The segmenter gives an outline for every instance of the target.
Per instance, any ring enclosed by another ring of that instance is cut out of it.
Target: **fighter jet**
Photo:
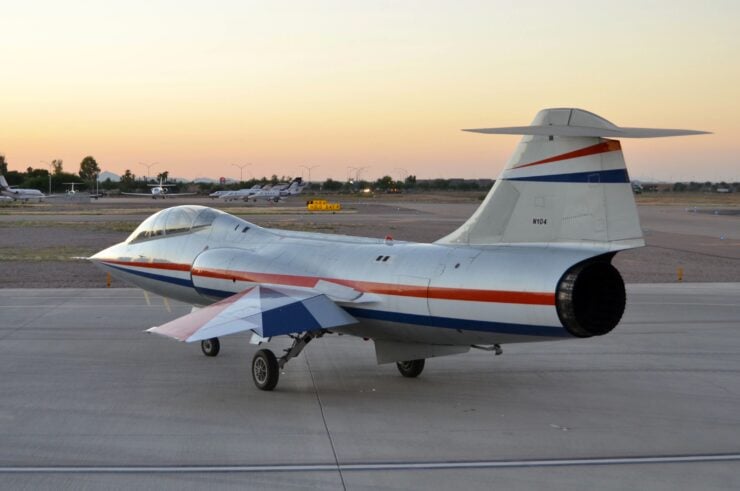
[[[525,135],[483,203],[460,228],[431,244],[262,228],[227,213],[206,207],[180,206],[160,211],[143,222],[126,240],[89,258],[111,274],[148,291],[195,305],[193,312],[148,331],[185,342],[198,342],[205,356],[217,356],[221,337],[241,331],[251,331],[253,344],[286,335],[293,342],[279,358],[269,349],[258,349],[252,360],[252,378],[259,390],[275,389],[281,370],[313,340],[329,334],[346,334],[374,340],[377,363],[395,363],[403,377],[416,377],[422,372],[426,359],[481,349],[500,354],[504,344],[605,336],[618,325],[626,306],[625,285],[612,260],[616,253],[645,245],[619,138],[643,138],[700,134],[696,131],[619,127],[594,114],[580,109],[559,108],[540,111],[530,126],[465,130],[477,133]]]

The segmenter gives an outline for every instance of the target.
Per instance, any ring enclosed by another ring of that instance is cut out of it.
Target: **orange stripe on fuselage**
[[[595,145],[563,154],[555,156],[545,159],[513,167],[513,169],[518,169],[531,166],[566,160],[592,155],[621,150],[620,142],[615,140],[606,140]]]
[[[258,283],[278,284],[313,288],[319,280],[330,282],[350,287],[362,292],[388,295],[451,300],[538,305],[552,306],[556,303],[554,293],[520,292],[509,291],[431,287],[416,285],[404,285],[330,278],[265,273],[234,271],[216,269],[194,268],[191,273],[196,276],[218,279],[234,280]]]
[[[439,287],[429,287],[418,285],[405,285],[342,279],[267,273],[235,271],[220,269],[191,268],[189,264],[137,262],[132,262],[116,260],[105,260],[101,262],[127,266],[176,271],[190,271],[193,276],[218,279],[235,280],[256,283],[274,284],[312,288],[321,280],[353,288],[362,292],[399,296],[445,300],[469,301],[499,303],[555,306],[555,293],[505,291],[497,290],[466,289]]]

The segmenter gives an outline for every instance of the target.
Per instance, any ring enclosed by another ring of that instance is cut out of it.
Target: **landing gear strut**
[[[291,347],[284,350],[286,352],[278,359],[270,349],[261,349],[256,352],[252,361],[252,374],[253,380],[258,389],[268,391],[274,390],[279,380],[280,371],[291,358],[298,356],[305,346],[313,339],[323,336],[324,331],[311,331],[300,335],[290,336],[294,339]]]
[[[215,338],[206,339],[201,341],[201,349],[204,355],[211,357],[217,356],[220,350],[220,344],[219,340],[216,336]]]
[[[419,376],[422,372],[424,368],[425,364],[425,359],[416,359],[418,360],[413,360],[401,362],[397,362],[396,364],[399,371],[404,377],[413,378]]]

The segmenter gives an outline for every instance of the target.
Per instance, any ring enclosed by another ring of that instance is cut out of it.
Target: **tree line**
[[[367,190],[375,192],[442,191],[486,191],[492,187],[494,181],[489,179],[478,180],[470,179],[438,179],[418,180],[415,175],[410,175],[402,180],[396,180],[387,175],[374,181],[368,180],[336,180],[329,178],[322,182],[308,183],[308,190],[315,191],[346,193],[359,192]],[[0,175],[4,175],[11,186],[36,189],[46,192],[51,184],[51,190],[64,189],[66,183],[74,182],[87,185],[89,190],[95,190],[95,180],[102,170],[93,156],[87,156],[80,162],[77,174],[64,171],[64,162],[60,159],[51,160],[48,169],[28,167],[25,172],[19,171],[10,171],[5,156],[0,153]],[[127,168],[118,182],[108,179],[98,182],[99,189],[106,192],[131,192],[148,190],[147,184],[167,181],[170,172],[164,170],[153,177],[145,178],[136,175]],[[660,185],[652,184],[642,184],[643,191],[694,192],[714,192],[718,190],[732,192],[740,192],[740,182],[696,182],[692,181]],[[206,193],[219,189],[233,190],[256,186],[274,185],[292,180],[292,176],[279,176],[274,174],[270,177],[254,178],[240,182],[236,181],[223,185],[219,183],[190,183],[178,185],[190,191]]]
[[[62,159],[54,159],[48,165],[49,169],[28,167],[25,172],[9,170],[5,156],[0,153],[0,175],[4,176],[10,186],[37,189],[45,192],[62,188],[67,183],[78,183],[87,185],[93,190],[95,180],[100,172],[100,168],[93,156],[87,156],[79,163],[79,169],[77,173],[69,173],[64,170],[64,163]]]

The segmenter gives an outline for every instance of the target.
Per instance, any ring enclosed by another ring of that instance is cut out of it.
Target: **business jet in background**
[[[309,342],[335,332],[373,340],[378,363],[396,363],[401,375],[414,378],[422,372],[426,359],[481,349],[500,354],[503,344],[593,337],[607,334],[619,324],[626,306],[625,285],[612,260],[619,251],[645,246],[619,138],[645,138],[698,134],[702,131],[619,127],[596,115],[579,109],[546,109],[539,112],[530,126],[466,130],[477,133],[525,135],[483,203],[460,228],[433,243],[416,243],[264,228],[208,207],[182,206],[165,209],[149,217],[123,242],[98,253],[89,259],[115,276],[151,292],[195,305],[193,312],[148,331],[186,342],[200,342],[204,355],[216,356],[220,349],[219,337],[250,330],[255,345],[276,337],[288,337],[293,343],[279,358],[269,349],[258,349],[252,360],[252,377],[258,389],[273,390],[286,363],[301,352]]]
[[[82,184],[84,187],[84,183],[76,182],[67,182],[62,184],[70,186],[65,192],[65,195],[72,196],[73,196],[81,192],[74,187]]]
[[[291,184],[273,186],[272,188],[259,190],[259,191],[246,198],[245,201],[251,200],[256,201],[261,199],[269,201],[278,202],[284,198],[300,194],[302,192],[306,185],[299,176],[289,183]]]
[[[168,197],[193,196],[198,193],[170,193],[168,188],[176,186],[176,184],[165,184],[161,178],[158,184],[148,184],[148,186],[152,188],[150,193],[130,193],[122,192],[121,194],[129,196],[150,197],[154,199],[160,198],[164,199]]]
[[[15,201],[22,201],[27,202],[30,200],[37,200],[40,202],[48,197],[40,191],[36,189],[26,189],[9,186],[4,176],[0,174],[0,195]]]
[[[218,197],[226,202],[240,200],[247,201],[248,198],[261,191],[261,185],[256,185],[251,188],[247,188],[225,192]]]

